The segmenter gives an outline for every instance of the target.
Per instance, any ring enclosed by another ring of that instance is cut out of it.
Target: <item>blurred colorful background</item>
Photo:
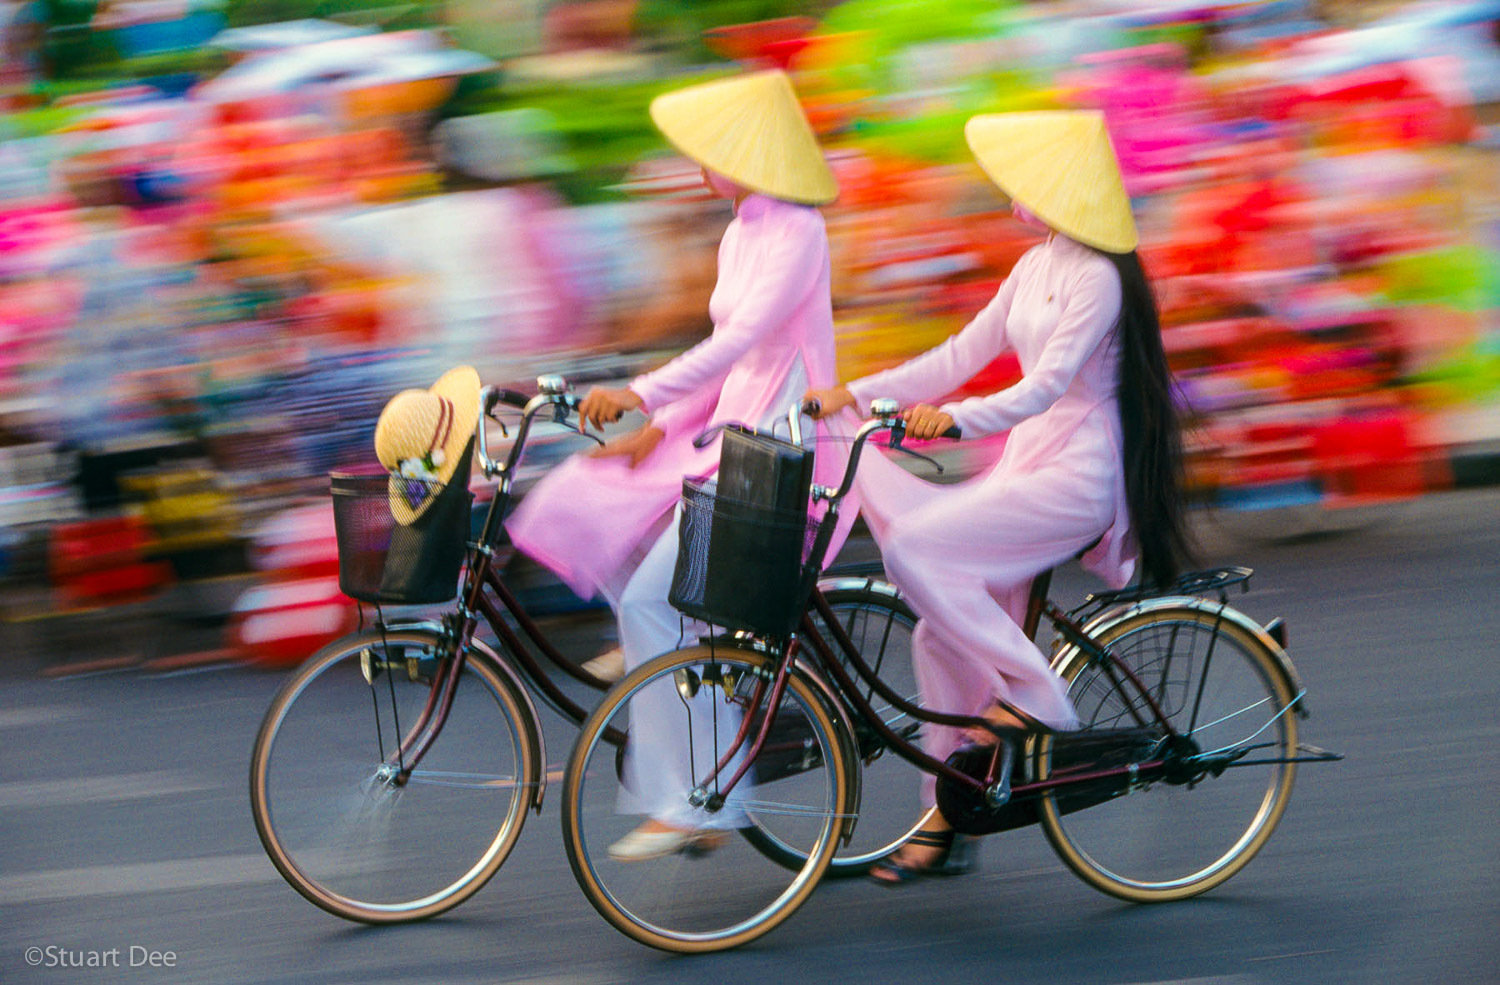
[[[1362,507],[1496,478],[1500,432],[1500,0],[1424,3],[1293,0],[855,0],[803,3],[774,0],[0,0],[0,607],[9,660],[55,674],[141,661],[90,653],[87,640],[173,622],[185,643],[147,649],[158,668],[233,659],[284,667],[359,618],[338,588],[326,473],[371,461],[373,423],[388,396],[468,362],[489,382],[520,384],[544,371],[588,381],[624,379],[705,337],[717,241],[730,215],[652,130],[645,108],[656,92],[742,68],[777,64],[790,70],[844,190],[828,209],[842,374],[848,379],[914,355],[964,325],[1032,242],[964,148],[961,124],[973,113],[1056,107],[1102,108],[1125,169],[1190,425],[1190,478],[1197,501],[1226,513],[1284,518],[1292,510],[1330,528]],[[940,449],[950,477],[972,473],[997,453],[997,440]],[[1013,359],[981,370],[968,389],[987,392],[1017,377]],[[579,447],[558,438],[537,447],[534,470]],[[534,591],[544,605],[576,605],[539,578]]]

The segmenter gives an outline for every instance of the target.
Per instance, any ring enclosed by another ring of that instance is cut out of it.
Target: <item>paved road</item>
[[[825,884],[802,911],[775,933],[740,951],[691,960],[659,954],[630,943],[600,922],[572,882],[560,844],[556,797],[528,826],[506,867],[481,894],[447,917],[416,926],[373,930],[344,923],[309,906],[280,880],[260,851],[249,816],[244,780],[248,748],[277,675],[236,669],[154,678],[136,672],[65,680],[12,679],[0,682],[0,858],[0,982],[536,982],[543,983],[796,981],[1078,983],[1492,983],[1500,980],[1500,766],[1500,646],[1500,491],[1443,495],[1378,515],[1358,534],[1272,545],[1264,517],[1205,530],[1209,560],[1233,559],[1257,568],[1253,591],[1237,600],[1257,618],[1288,617],[1294,657],[1311,693],[1306,739],[1349,754],[1341,765],[1303,767],[1289,814],[1262,855],[1228,885],[1198,900],[1158,907],[1131,907],[1097,894],[1063,870],[1036,829],[989,838],[979,874],[891,892],[863,882]],[[119,968],[30,967],[26,949],[42,947],[44,959],[118,961]],[[554,718],[547,724],[554,765],[567,753],[570,731]],[[569,635],[582,654],[595,647],[589,625],[576,624]],[[1077,594],[1084,581],[1062,577],[1057,591]]]

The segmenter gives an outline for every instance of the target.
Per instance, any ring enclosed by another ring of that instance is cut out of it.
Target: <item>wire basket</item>
[[[799,625],[810,585],[806,570],[820,524],[804,511],[783,511],[744,503],[718,496],[713,481],[684,479],[678,555],[668,601],[686,615],[732,630],[744,630],[767,636],[787,636]]]
[[[472,496],[465,483],[431,483],[432,504],[409,526],[397,524],[390,507],[388,474],[337,472],[330,474],[339,565],[339,584],[341,592],[360,601],[404,605],[442,603],[457,595],[458,577],[465,557],[469,533]]]

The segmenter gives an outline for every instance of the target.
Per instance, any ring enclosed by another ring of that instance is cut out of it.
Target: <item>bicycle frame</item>
[[[569,699],[502,614],[508,612],[524,634],[549,662],[580,682],[601,691],[610,686],[569,661],[553,645],[501,577],[495,565],[496,545],[501,522],[510,504],[514,475],[536,413],[545,407],[568,408],[577,403],[560,382],[548,387],[543,377],[543,393],[531,398],[487,386],[484,392],[484,410],[476,430],[478,456],[486,476],[502,476],[477,540],[468,546],[466,572],[455,611],[444,614],[442,625],[445,643],[428,697],[417,719],[388,761],[397,767],[395,783],[404,784],[445,726],[456,686],[466,663],[468,649],[482,617],[502,644],[503,651],[518,665],[527,683],[565,717],[579,725],[589,712]],[[523,417],[507,460],[500,464],[489,456],[484,420],[502,398],[512,405],[524,400]],[[612,730],[611,741],[623,742],[623,735]],[[484,590],[487,586],[499,602],[498,606]],[[377,616],[377,627],[386,625]]]
[[[849,658],[859,679],[859,685],[836,659],[809,619],[805,626],[822,669],[832,678],[857,718],[876,730],[891,750],[920,769],[956,783],[982,791],[996,778],[977,779],[927,754],[886,725],[861,692],[860,684],[872,689],[904,714],[927,724],[985,728],[985,719],[924,709],[902,698],[874,674],[854,647],[820,595],[815,595],[813,604]],[[1094,656],[1125,675],[1134,691],[1146,700],[1156,723],[1175,737],[1169,721],[1135,675],[1096,646],[1068,617],[1049,602],[1045,612],[1065,633],[1076,632],[1080,643]],[[1151,772],[1165,764],[1160,759],[1142,763],[1013,786],[1012,797],[1042,793],[1060,786],[1132,774],[1149,780]],[[1037,617],[1042,610],[1034,606],[1028,616],[1027,635],[1034,635]],[[1117,678],[1112,681],[1117,688],[1122,686]]]

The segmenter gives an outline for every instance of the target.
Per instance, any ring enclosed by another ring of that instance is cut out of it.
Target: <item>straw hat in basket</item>
[[[1096,111],[1038,111],[978,115],[965,124],[966,140],[982,168],[1002,190],[1054,230],[1088,246],[1111,253],[1129,253],[1137,247],[1139,237],[1114,151],[1105,127],[1103,114]]]
[[[657,96],[650,105],[650,114],[657,127],[676,149],[702,166],[751,191],[800,204],[821,205],[835,200],[839,190],[787,75],[782,70],[770,70],[703,83]]]
[[[378,420],[375,433],[376,456],[381,464],[390,474],[389,497],[393,517],[404,527],[420,518],[461,464],[461,455],[475,431],[479,416],[481,383],[477,371],[465,365],[448,371],[429,390],[409,389],[397,394],[387,403]]]

